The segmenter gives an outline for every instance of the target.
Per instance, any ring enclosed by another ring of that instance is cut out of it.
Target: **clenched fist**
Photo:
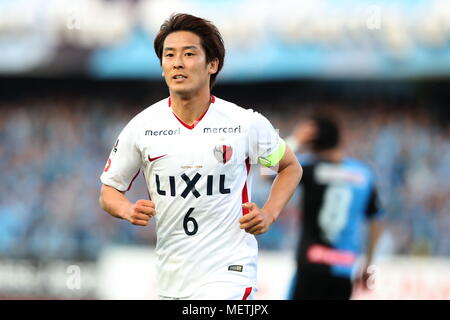
[[[143,226],[147,225],[149,220],[154,216],[156,212],[155,209],[155,205],[153,201],[147,200],[139,200],[135,203],[130,205],[127,209],[125,213],[123,218],[135,225]]]
[[[266,212],[259,208],[255,203],[251,202],[249,202],[242,204],[243,208],[250,211],[246,214],[239,220],[240,224],[240,229],[245,229],[246,232],[256,235],[262,234],[268,231],[269,227],[275,220],[273,216],[267,212]]]

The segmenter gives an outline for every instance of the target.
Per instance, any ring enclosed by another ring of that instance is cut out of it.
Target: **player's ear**
[[[219,64],[219,60],[218,58],[214,58],[213,60],[208,63],[208,72],[209,74],[213,74],[217,73]]]

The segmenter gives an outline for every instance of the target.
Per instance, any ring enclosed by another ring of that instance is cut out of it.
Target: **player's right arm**
[[[100,207],[114,217],[126,220],[135,225],[146,226],[148,222],[155,214],[155,206],[153,202],[149,200],[139,200],[134,203],[130,202],[126,197],[124,193],[110,186],[102,184],[99,200]]]
[[[125,196],[125,192],[130,189],[133,181],[139,172],[142,165],[142,155],[139,146],[139,139],[142,129],[139,123],[139,118],[135,117],[127,124],[118,137],[110,154],[106,165],[100,179],[102,183],[99,200],[100,207],[114,217],[120,218],[128,221],[136,225],[145,226],[155,213],[155,206],[153,202],[149,200],[139,200],[134,203],[130,202]]]

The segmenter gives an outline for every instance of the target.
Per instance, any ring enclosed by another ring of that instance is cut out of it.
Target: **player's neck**
[[[331,162],[336,162],[336,163],[340,162],[344,159],[344,155],[343,151],[339,148],[337,148],[333,149],[325,150],[318,152],[315,153],[321,158]]]
[[[206,111],[209,107],[211,100],[210,92],[209,90],[190,96],[183,96],[173,93],[170,94],[172,111],[186,124],[191,125],[197,121]]]

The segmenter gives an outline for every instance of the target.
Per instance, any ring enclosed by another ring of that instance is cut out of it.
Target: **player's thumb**
[[[242,206],[245,209],[252,210],[254,208],[255,204],[256,203],[249,202],[245,202],[247,203],[243,203]]]

